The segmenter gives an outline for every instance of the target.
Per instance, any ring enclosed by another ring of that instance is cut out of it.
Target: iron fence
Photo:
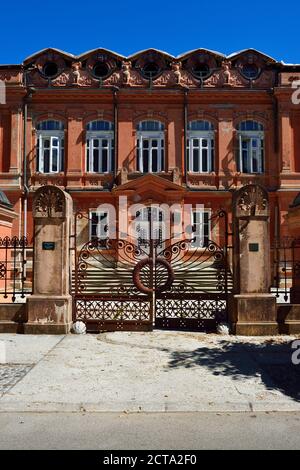
[[[8,237],[0,238],[0,298],[8,299],[15,303],[19,298],[22,299],[27,295],[32,293],[32,257],[33,247],[29,246],[28,239],[25,237]],[[31,270],[28,266],[28,258],[31,263]]]
[[[300,298],[300,238],[283,237],[275,239],[272,247],[273,277],[273,289],[272,289],[280,303],[292,303]]]

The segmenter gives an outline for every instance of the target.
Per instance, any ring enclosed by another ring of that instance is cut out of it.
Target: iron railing
[[[277,238],[275,239],[272,247],[273,279],[273,287],[272,292],[275,292],[275,294],[280,303],[291,303],[298,297],[300,297],[300,238],[283,237],[282,239]]]
[[[0,238],[0,299],[8,299],[14,302],[20,298],[25,298],[27,295],[32,293],[32,267],[29,272],[27,260],[32,258],[33,247],[30,246],[26,237],[8,237]]]

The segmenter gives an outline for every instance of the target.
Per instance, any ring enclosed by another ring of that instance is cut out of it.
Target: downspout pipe
[[[28,100],[31,99],[34,89],[30,88],[23,99],[23,236],[26,237],[27,235],[27,215],[28,197],[29,191],[27,173],[27,129],[28,107]]]
[[[187,136],[188,116],[188,89],[185,89],[184,92],[184,171],[186,187],[189,189],[188,178],[187,172],[188,172],[187,151]]]
[[[26,156],[27,140],[27,126],[28,108],[28,104],[25,96],[23,106],[23,236],[27,238],[27,206],[29,190],[27,179],[27,160]]]
[[[114,122],[114,160],[113,164],[114,174],[114,184],[116,184],[117,173],[118,165],[118,104],[117,95],[118,89],[119,88],[115,87],[112,89],[113,93],[113,102]]]
[[[188,176],[188,163],[187,152],[187,148],[188,120],[188,89],[185,89],[184,92],[184,167],[185,181],[186,187],[189,191],[194,192],[204,191],[203,190],[199,190],[196,188],[194,188],[189,185]]]

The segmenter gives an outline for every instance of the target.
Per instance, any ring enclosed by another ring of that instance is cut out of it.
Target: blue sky
[[[0,30],[1,45],[0,52],[0,64],[21,63],[29,55],[46,47],[54,47],[76,54],[98,47],[104,47],[126,55],[150,47],[161,49],[175,55],[195,48],[202,47],[222,52],[226,54],[249,47],[253,47],[279,60],[300,64],[300,44],[299,40],[300,20],[300,1],[292,0],[288,2],[253,0],[246,2],[234,0],[226,1],[210,0],[202,1],[138,0],[81,1],[42,2],[38,0],[28,2],[12,0],[1,4],[0,10],[2,19]]]

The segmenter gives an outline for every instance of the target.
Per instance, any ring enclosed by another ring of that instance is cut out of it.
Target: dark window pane
[[[258,172],[258,164],[256,155],[255,155],[252,160],[252,165],[253,171],[254,173]]]
[[[140,164],[140,150],[138,146],[136,150],[137,166],[137,171],[141,171]]]
[[[49,150],[45,150],[44,153],[44,171],[45,173],[49,173],[50,167],[50,152]]]
[[[60,166],[59,171],[64,171],[64,151],[62,148],[61,151]]]
[[[147,150],[143,150],[143,169],[142,169],[144,173],[150,172],[149,171],[149,151]]]
[[[89,149],[87,149],[87,171],[89,172],[90,171],[89,164]]]
[[[139,123],[138,122],[137,129],[143,131],[155,131],[164,130],[164,124],[158,121],[143,121]]]
[[[111,157],[110,168],[108,168],[108,171],[113,171],[114,169],[115,164],[114,157],[115,153],[114,155],[114,148],[112,148],[111,151]]]
[[[99,172],[99,151],[98,149],[94,149],[93,152],[93,171],[95,172]]]
[[[214,128],[213,124],[208,121],[203,121],[199,120],[197,121],[190,121],[188,124],[188,130],[195,130],[202,131],[213,130]]]
[[[103,172],[107,172],[108,170],[108,151],[105,149],[103,149],[102,152],[102,170]]]
[[[248,153],[247,151],[243,151],[242,154],[242,163],[243,165],[242,172],[247,173],[249,172],[248,165]]]
[[[104,131],[113,130],[114,126],[113,123],[106,121],[92,121],[87,124],[87,130],[96,131]]]
[[[202,152],[202,170],[203,172],[207,172],[208,170],[208,153],[207,149],[203,149]]]
[[[155,149],[153,149],[152,152],[152,172],[157,172],[158,170],[158,151]]]
[[[199,150],[194,148],[193,151],[193,167],[192,171],[195,172],[199,172]]]
[[[58,169],[58,156],[57,149],[53,149],[52,152],[52,169],[50,170],[54,171],[57,171]]]

